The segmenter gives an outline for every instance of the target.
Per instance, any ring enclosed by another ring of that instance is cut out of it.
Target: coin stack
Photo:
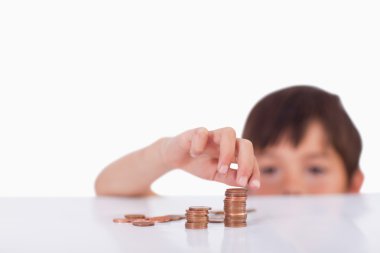
[[[226,190],[225,194],[224,207],[225,217],[224,221],[225,227],[246,227],[247,225],[246,219],[247,219],[246,201],[247,199],[247,189],[241,188],[231,188]]]
[[[202,206],[191,206],[186,211],[186,217],[187,221],[185,224],[186,229],[207,229],[208,225],[208,212],[211,208],[210,207]]]

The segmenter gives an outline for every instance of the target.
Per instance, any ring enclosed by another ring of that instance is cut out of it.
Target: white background
[[[232,125],[240,135],[247,115],[254,103],[269,92],[292,84],[312,84],[338,94],[362,135],[364,146],[361,164],[366,176],[363,192],[380,192],[378,158],[380,102],[378,92],[380,62],[379,9],[376,1],[183,1],[15,1],[0,1],[0,196],[94,196],[93,184],[98,173],[109,163],[122,155],[151,143],[160,137],[174,135],[193,127],[204,126],[211,129]],[[218,194],[224,186],[194,178],[180,171],[174,171],[155,183],[153,188],[161,194]]]

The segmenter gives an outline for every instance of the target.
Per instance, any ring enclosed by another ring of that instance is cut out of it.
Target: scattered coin
[[[171,217],[169,218],[173,221],[181,220],[187,218],[183,215],[168,215],[166,216]]]
[[[145,215],[141,214],[125,214],[124,217],[128,219],[128,218],[131,219],[144,219],[145,217]]]
[[[128,223],[132,222],[132,220],[124,218],[117,218],[113,219],[113,222],[116,223]]]
[[[139,226],[143,227],[150,226],[154,226],[155,223],[152,221],[144,219],[145,220],[137,220],[131,223],[135,226]]]
[[[151,217],[147,218],[147,220],[155,222],[162,223],[172,221],[172,219],[168,216],[158,216],[156,217]]]
[[[223,223],[224,221],[224,216],[218,215],[216,216],[209,216],[209,218],[208,222],[211,223]]]
[[[218,215],[224,215],[224,211],[222,210],[215,210],[213,211],[209,211],[209,214]],[[256,212],[256,209],[254,208],[247,208],[246,211],[247,213]]]

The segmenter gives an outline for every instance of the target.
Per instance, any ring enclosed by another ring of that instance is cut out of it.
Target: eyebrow
[[[306,153],[302,158],[307,159],[311,159],[324,158],[328,156],[327,151],[323,150],[325,151],[319,151]],[[258,155],[272,158],[275,157],[273,158],[279,157],[274,153],[276,152],[266,151],[262,151],[264,152],[259,152]]]
[[[276,154],[272,153],[274,152],[266,151],[262,151],[258,152],[255,152],[256,154],[257,155],[271,157],[276,157]]]
[[[307,153],[305,156],[304,154],[304,158],[309,159],[323,158],[327,157],[327,151],[324,151],[320,152],[313,152]]]

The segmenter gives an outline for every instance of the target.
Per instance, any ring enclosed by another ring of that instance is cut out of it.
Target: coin
[[[202,224],[196,223],[185,223],[185,228],[188,229],[207,229],[208,227],[207,225],[200,223]]]
[[[207,216],[205,217],[193,217],[189,216],[191,217],[186,217],[188,223],[189,222],[196,223],[203,222],[201,223],[206,222],[206,223],[208,222],[208,218]]]
[[[147,220],[155,222],[162,223],[172,221],[172,219],[168,216],[157,216],[155,217],[151,217],[147,218]]]
[[[211,223],[223,223],[224,221],[224,216],[212,216],[211,218],[210,216],[208,222]]]
[[[112,220],[114,221],[112,222],[117,223],[131,223],[133,220],[125,218],[116,218]]]
[[[187,218],[183,215],[168,215],[166,216],[171,217],[169,218],[173,221],[181,220]]]
[[[187,213],[186,212],[185,217],[191,216],[189,217],[203,217],[208,215],[208,213],[202,213],[204,214],[200,213],[193,213],[189,212],[191,213]]]
[[[189,210],[194,211],[200,211],[211,210],[211,207],[205,206],[191,206],[190,205]]]
[[[125,214],[124,216],[125,218],[134,219],[144,219],[145,217],[145,215],[141,214]]]
[[[246,227],[247,225],[247,223],[245,222],[238,222],[236,223],[225,223],[225,227],[233,227],[231,228]]]
[[[139,226],[143,227],[148,226],[153,226],[155,223],[153,221],[147,220],[137,220],[131,223],[135,226]]]
[[[237,201],[242,202],[247,200],[247,197],[225,197],[225,202],[226,200],[231,201]]]
[[[239,187],[235,188],[230,188],[226,189],[226,192],[230,193],[231,192],[240,192],[238,193],[243,192],[247,193],[248,190],[246,188],[242,188]]]

